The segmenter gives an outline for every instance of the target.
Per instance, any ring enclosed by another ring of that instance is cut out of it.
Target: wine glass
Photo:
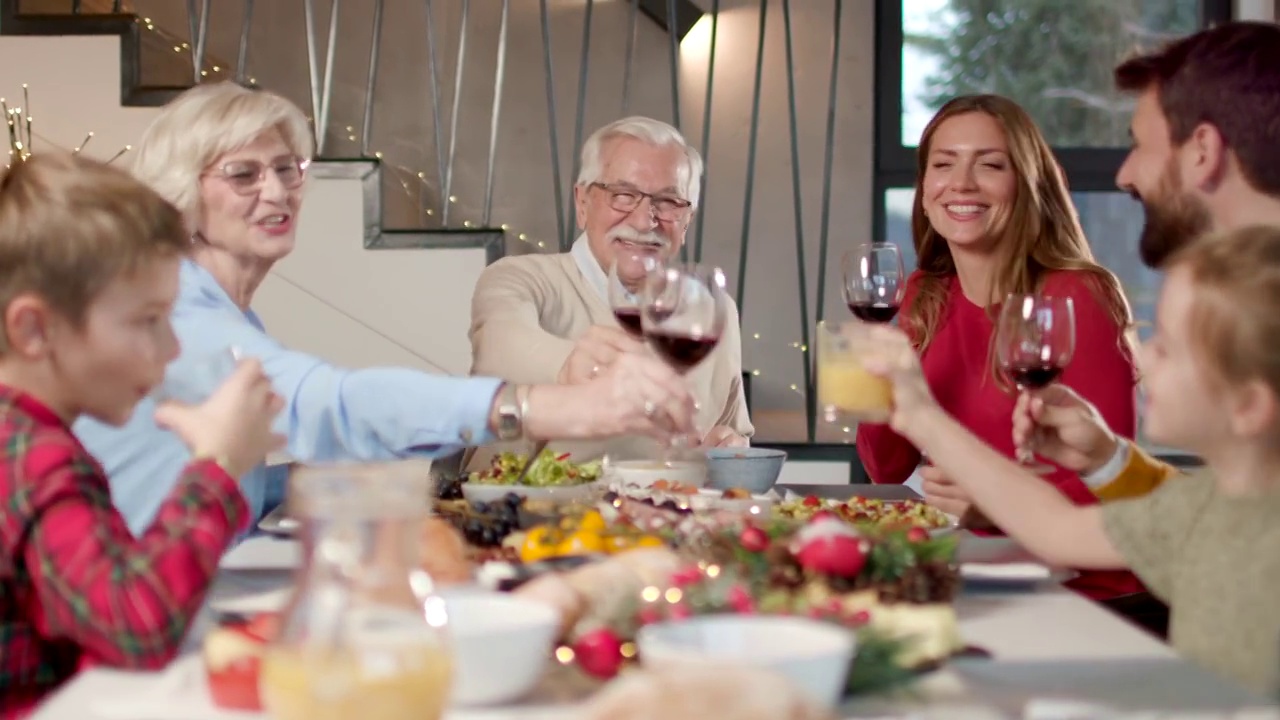
[[[866,322],[881,323],[891,322],[898,312],[906,286],[906,275],[900,251],[894,243],[878,242],[861,245],[843,256],[842,260],[843,292],[847,305],[854,316]]]
[[[1010,294],[1001,308],[997,323],[995,352],[1002,369],[1022,393],[1034,392],[1047,386],[1056,380],[1072,359],[1075,342],[1074,308],[1071,298],[1032,294]],[[1019,450],[1019,462],[1036,472],[1051,472],[1052,466],[1032,461],[1034,447]]]
[[[730,299],[727,292],[724,271],[718,267],[696,264],[673,263],[655,269],[645,277],[641,317],[643,335],[653,348],[678,374],[687,375],[713,352],[722,337],[728,320]],[[683,444],[690,439],[673,439],[673,444]],[[666,461],[671,460],[669,445]]]
[[[608,300],[615,317],[625,330],[639,338],[642,334],[641,311],[644,279],[659,266],[658,258],[649,253],[623,253],[618,254],[610,268],[608,280]]]
[[[642,334],[660,355],[680,374],[686,374],[708,357],[718,344],[727,323],[729,298],[725,288],[725,275],[719,267],[676,263],[654,271],[645,277],[642,318]]]

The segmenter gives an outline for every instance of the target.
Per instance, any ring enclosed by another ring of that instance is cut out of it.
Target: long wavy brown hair
[[[958,96],[945,104],[925,127],[917,152],[917,175],[911,223],[920,276],[915,297],[901,321],[920,353],[927,349],[945,318],[949,281],[957,272],[947,241],[934,229],[924,211],[924,181],[932,140],[939,126],[952,117],[975,112],[986,113],[1002,126],[1017,184],[1011,210],[994,220],[991,230],[1001,253],[991,290],[993,298],[1003,298],[1012,293],[1040,292],[1046,278],[1055,271],[1074,270],[1091,274],[1093,289],[1122,332],[1120,341],[1132,352],[1132,313],[1116,276],[1095,261],[1072,203],[1064,174],[1037,125],[1018,104],[1003,96],[985,94]],[[994,353],[988,353],[992,374],[1002,385],[1007,384],[999,371]],[[994,319],[995,307],[989,303],[986,310]]]

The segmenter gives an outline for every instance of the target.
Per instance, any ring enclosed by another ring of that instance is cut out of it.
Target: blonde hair
[[[77,325],[83,322],[90,304],[116,277],[130,273],[149,260],[186,254],[190,246],[180,213],[168,202],[125,171],[85,157],[48,150],[13,164],[0,178],[0,308],[4,308],[19,295],[33,293],[44,299],[53,309]],[[8,339],[0,331],[0,352],[8,350]]]
[[[314,152],[314,140],[308,121],[299,108],[290,101],[270,91],[247,88],[232,82],[202,84],[187,90],[164,107],[148,128],[131,154],[130,167],[135,175],[176,206],[188,221],[189,230],[199,224],[200,216],[200,176],[221,156],[250,144],[264,133],[274,129],[278,130],[292,153],[302,159],[310,159]]]
[[[926,350],[942,323],[948,297],[947,282],[957,271],[947,242],[933,227],[925,213],[923,187],[933,137],[941,125],[950,118],[976,112],[993,117],[1003,130],[1017,184],[1014,200],[1007,215],[996,219],[991,230],[1004,254],[993,281],[992,297],[1002,299],[1011,293],[1039,292],[1050,273],[1070,269],[1089,273],[1090,285],[1122,333],[1118,340],[1130,354],[1133,346],[1131,310],[1115,275],[1095,262],[1072,202],[1063,173],[1042,133],[1028,114],[1016,102],[998,95],[959,96],[944,104],[926,126],[917,150],[917,173],[911,223],[920,279],[916,296],[901,321],[921,353]],[[989,353],[991,373],[1001,385],[1005,385],[993,353]]]
[[[615,121],[596,130],[585,142],[582,149],[580,171],[576,182],[580,187],[598,181],[603,170],[602,154],[604,142],[619,138],[632,138],[656,146],[674,146],[681,149],[685,160],[677,170],[678,189],[682,197],[687,200],[696,208],[699,200],[703,161],[698,151],[688,144],[683,135],[674,127],[664,122],[642,116],[632,116]]]
[[[1217,380],[1229,386],[1260,379],[1280,395],[1280,314],[1276,311],[1280,306],[1280,227],[1258,225],[1206,236],[1174,254],[1168,264],[1169,271],[1186,270],[1195,294],[1188,316],[1188,336],[1193,350]]]

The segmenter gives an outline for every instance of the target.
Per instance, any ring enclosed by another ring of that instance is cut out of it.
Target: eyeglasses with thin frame
[[[666,221],[682,220],[691,208],[691,202],[673,195],[659,193],[655,194],[647,193],[631,187],[594,182],[589,187],[599,188],[607,194],[610,207],[617,211],[627,213],[634,212],[646,198],[650,200],[651,213],[659,219]]]
[[[227,182],[235,192],[244,195],[251,194],[260,190],[268,171],[274,172],[281,185],[290,190],[300,187],[303,183],[310,160],[289,156],[268,163],[264,163],[254,160],[235,161],[229,162],[207,172],[206,175],[219,178]]]

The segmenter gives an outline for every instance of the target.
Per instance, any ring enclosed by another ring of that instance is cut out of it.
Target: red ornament
[[[737,613],[749,614],[755,612],[755,603],[749,592],[742,585],[735,585],[728,591],[727,598],[728,603]]]
[[[739,538],[739,543],[744,550],[755,553],[762,552],[767,549],[770,543],[770,539],[767,533],[763,529],[754,526],[748,525],[741,532]]]
[[[601,628],[581,635],[572,647],[578,665],[588,674],[599,679],[608,679],[614,677],[621,667],[623,660],[621,649],[621,641],[613,631],[607,628]]]
[[[855,627],[861,627],[866,625],[871,621],[870,613],[866,610],[859,610],[849,615],[849,623]]]
[[[809,522],[814,522],[826,519],[840,519],[836,513],[828,509],[818,510],[811,518]]]
[[[923,542],[929,539],[929,533],[924,528],[918,527],[912,527],[906,531],[906,537],[909,542],[916,543]]]
[[[798,533],[791,549],[798,563],[808,570],[826,575],[851,578],[856,577],[865,565],[871,545],[851,527],[836,520],[826,520],[819,523],[811,523]]]
[[[654,607],[643,607],[638,613],[638,621],[642,626],[662,621],[662,614]]]
[[[673,586],[678,587],[685,587],[696,583],[702,580],[703,576],[702,570],[695,565],[687,567],[672,574],[670,581]]]
[[[821,505],[821,500],[817,497],[813,495],[809,495],[804,498],[802,502],[803,506],[808,507],[815,507]]]

